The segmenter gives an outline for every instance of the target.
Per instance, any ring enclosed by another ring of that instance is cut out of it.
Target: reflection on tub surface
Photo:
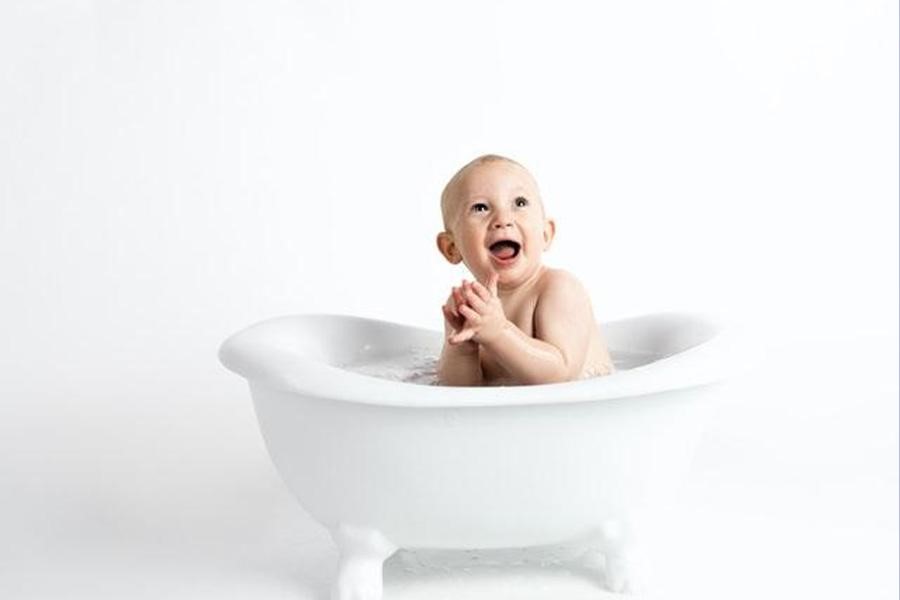
[[[407,354],[380,359],[371,359],[364,362],[358,362],[339,364],[340,368],[368,376],[384,379],[424,385],[438,385],[437,376],[437,367],[439,356],[432,349],[412,348]],[[651,352],[619,351],[611,350],[614,365],[617,371],[623,371],[647,364],[658,358],[656,354]]]

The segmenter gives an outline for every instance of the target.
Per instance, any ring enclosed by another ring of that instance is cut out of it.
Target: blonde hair
[[[501,155],[493,154],[484,154],[472,160],[459,169],[451,178],[445,186],[441,194],[441,210],[445,230],[449,230],[449,221],[448,216],[451,206],[451,191],[469,169],[473,167],[488,163],[502,161],[518,166],[527,172],[526,168],[518,162],[510,158]]]

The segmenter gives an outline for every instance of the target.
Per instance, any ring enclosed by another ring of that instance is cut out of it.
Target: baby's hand
[[[465,304],[462,293],[462,286],[458,287],[453,287],[446,304],[442,306],[445,322],[445,333],[448,343],[459,348],[461,350],[473,352],[478,352],[478,344],[471,340],[457,341],[455,337],[462,329],[465,323],[465,318],[459,312],[458,306]]]
[[[449,343],[457,343],[470,340],[482,344],[490,343],[496,339],[508,324],[497,290],[498,275],[492,272],[487,287],[476,281],[472,283],[464,280],[461,295],[464,303],[457,302],[457,309],[460,315],[466,319],[462,329],[455,327],[456,333],[448,338]]]

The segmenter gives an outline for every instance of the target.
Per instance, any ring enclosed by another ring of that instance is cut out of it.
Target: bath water
[[[350,363],[337,365],[341,368],[364,375],[390,380],[423,385],[438,385],[437,370],[439,355],[428,349],[418,348],[411,348],[407,354],[380,360],[372,360],[362,363]],[[652,353],[611,351],[613,362],[617,371],[628,370],[652,362],[657,356]]]

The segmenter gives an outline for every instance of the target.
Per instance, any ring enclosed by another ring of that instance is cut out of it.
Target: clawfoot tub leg
[[[610,591],[618,593],[634,593],[644,591],[645,587],[643,561],[638,553],[633,529],[626,520],[607,521],[599,529],[590,548],[583,556],[581,562],[593,572],[603,572],[606,586]]]
[[[635,579],[633,571],[633,558],[630,553],[626,548],[617,548],[606,553],[606,563],[605,572],[606,584],[610,591],[619,593],[635,591]]]
[[[383,589],[383,562],[399,548],[387,540],[378,530],[361,528],[341,524],[331,532],[332,538],[338,547],[339,555],[337,574],[331,590],[331,600],[381,600]]]

